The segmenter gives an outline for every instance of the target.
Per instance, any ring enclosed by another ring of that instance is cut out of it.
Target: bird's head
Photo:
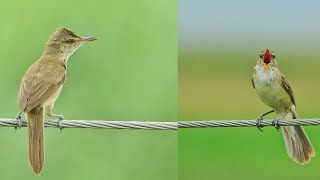
[[[58,49],[61,53],[63,53],[66,59],[68,59],[73,53],[78,48],[83,44],[86,42],[97,40],[97,38],[93,37],[81,37],[75,34],[75,33],[68,29],[63,27],[57,29],[57,31],[52,34],[47,44],[47,47],[50,48]]]
[[[275,54],[271,51],[270,52],[268,48],[267,50],[263,51],[261,51],[259,55],[259,59],[257,63],[258,66],[266,68],[275,67],[277,66],[276,62],[276,58]]]

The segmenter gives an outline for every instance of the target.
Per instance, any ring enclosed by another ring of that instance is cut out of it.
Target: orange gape
[[[267,49],[264,55],[263,56],[263,61],[266,65],[270,65],[269,64],[272,60],[272,56],[268,49]]]

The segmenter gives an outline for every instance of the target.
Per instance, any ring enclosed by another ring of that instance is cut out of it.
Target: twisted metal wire
[[[180,121],[178,124],[178,128],[198,128],[219,127],[256,127],[256,120],[211,120],[207,121]],[[277,124],[279,126],[305,126],[320,125],[320,119],[295,119],[293,120],[279,120]],[[261,122],[261,126],[276,126],[271,122],[274,122],[270,120],[264,120]]]
[[[56,120],[46,120],[44,124],[45,127],[66,128],[97,128],[118,129],[135,129],[156,130],[177,130],[177,122],[154,122],[132,121],[115,121],[93,120],[60,120],[62,121]],[[24,120],[22,120],[20,125],[19,126],[19,121],[15,119],[10,119],[0,118],[0,127],[26,127],[28,123]]]
[[[66,128],[94,128],[117,129],[133,129],[156,130],[176,130],[179,128],[195,128],[230,127],[256,127],[256,120],[219,120],[197,121],[190,121],[168,122],[154,122],[132,121],[116,121],[94,120],[45,120],[45,127]],[[279,120],[277,125],[282,126],[307,126],[320,125],[320,119],[296,119],[294,120]],[[18,120],[12,119],[0,118],[0,127],[27,127],[27,121],[22,120],[20,125]],[[262,126],[274,126],[271,120],[263,120],[261,123]]]

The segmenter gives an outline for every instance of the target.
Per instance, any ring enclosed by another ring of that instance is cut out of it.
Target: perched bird
[[[261,125],[261,121],[264,116],[274,111],[277,115],[277,118],[272,122],[278,129],[277,121],[280,119],[290,120],[291,119],[299,119],[296,110],[296,104],[293,92],[287,80],[280,71],[277,65],[275,54],[267,49],[266,51],[262,51],[255,67],[255,71],[253,75],[252,83],[255,90],[260,99],[273,110],[263,114],[257,120],[257,125],[260,129]],[[285,142],[287,152],[288,156],[298,163],[305,164],[309,162],[311,158],[315,156],[315,151],[304,129],[300,126],[285,126],[281,127]]]
[[[25,111],[28,126],[29,148],[29,161],[32,168],[36,174],[40,174],[41,171],[44,165],[44,119],[45,107],[48,117],[56,117],[62,120],[63,116],[61,115],[53,114],[52,110],[55,102],[60,93],[62,87],[66,80],[67,62],[69,58],[80,46],[86,42],[96,40],[96,37],[80,37],[70,30],[65,28],[60,28],[55,32],[53,33],[46,45],[46,47],[40,59],[30,66],[23,78],[21,83],[18,100],[19,107],[21,111],[18,115],[17,119],[21,119],[21,113]]]

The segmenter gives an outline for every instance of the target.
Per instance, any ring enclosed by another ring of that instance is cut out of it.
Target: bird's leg
[[[47,114],[49,117],[53,117],[58,118],[58,124],[59,128],[61,131],[62,133],[63,127],[62,126],[62,122],[60,121],[64,120],[64,116],[63,115],[53,114],[52,112],[53,106],[48,106],[47,109]]]
[[[24,111],[20,111],[16,116],[16,120],[18,121],[18,125],[19,129],[21,128],[22,124],[21,115],[23,112]],[[15,127],[15,132],[17,129],[17,127]]]
[[[274,110],[270,110],[272,111],[269,111],[265,113],[264,113],[259,116],[258,117],[256,120],[256,125],[259,130],[262,131],[262,129],[261,129],[263,126],[261,123],[263,119],[263,117],[273,112],[274,112]]]
[[[278,123],[279,123],[279,120],[283,119],[283,117],[287,115],[288,113],[288,111],[286,111],[281,117],[281,118],[277,118],[279,117],[275,118],[272,122],[272,124],[277,130],[278,132],[280,128],[280,127]]]

